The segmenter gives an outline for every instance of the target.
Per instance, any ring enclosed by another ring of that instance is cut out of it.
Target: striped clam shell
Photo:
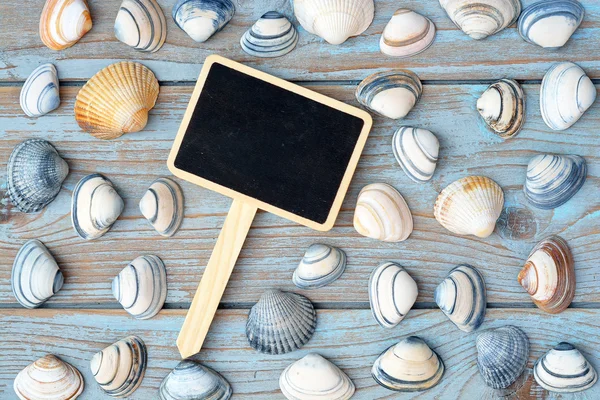
[[[401,8],[396,11],[384,29],[380,39],[380,48],[381,52],[387,55],[397,57],[409,57],[420,53],[426,50],[433,44],[436,34],[436,30],[435,26],[431,20],[411,10]]]
[[[538,45],[544,48],[556,49],[564,46],[583,21],[585,10],[579,1],[575,0],[544,0],[533,4],[524,9],[518,21],[518,27],[519,33],[524,40],[530,43]]]
[[[124,0],[121,5],[114,24],[114,29],[115,37],[120,41],[137,50],[145,52],[156,52],[162,47],[166,39],[167,29],[166,18],[161,8],[155,0]]]
[[[402,266],[392,262],[384,262],[374,269],[370,276],[369,283],[369,297],[370,305],[373,316],[379,325],[385,328],[392,328],[398,325],[402,321],[417,299],[418,293],[417,283],[414,280]]]
[[[39,29],[40,38],[47,47],[53,50],[62,50],[72,46],[82,38],[92,27],[92,21],[89,9],[86,0],[47,0],[45,4],[40,18]]]
[[[525,121],[525,100],[523,91],[520,85],[515,81],[511,79],[502,79],[489,86],[477,101],[477,108],[479,113],[483,118],[487,126],[495,133],[503,139],[511,138],[519,133]]]
[[[33,71],[26,80],[20,93],[20,105],[25,114],[31,117],[38,117],[46,114],[54,110],[59,107],[60,103],[59,83],[57,71],[53,64],[48,63],[40,66]]]
[[[360,104],[375,114],[394,119],[404,118],[412,109],[421,97],[422,93],[422,85],[417,75],[410,71],[406,70],[394,70],[372,74],[364,79],[358,86],[355,93],[356,98]]]
[[[195,41],[201,43],[206,41],[214,34],[219,31],[231,20],[235,13],[235,8],[233,3],[229,0],[178,0],[172,8],[172,17],[178,27],[184,31]]]
[[[81,374],[75,367],[53,355],[48,354],[28,366],[18,373],[14,381],[13,387],[16,394],[21,400],[44,400],[48,399],[57,400],[75,400],[81,395],[84,389],[84,381]]]
[[[292,51],[295,47],[298,41],[298,34],[296,29],[286,17],[275,11],[269,11],[262,16],[242,37],[240,41],[241,47],[246,53],[256,57],[269,58],[282,56]]]
[[[521,5],[520,0],[439,0],[439,2],[455,25],[472,38],[478,40],[483,39],[500,31],[516,22],[521,12]]]
[[[561,342],[538,359],[535,364],[533,369],[534,377],[537,383],[545,389],[552,392],[565,393],[570,393],[583,391],[592,387],[597,382],[597,374],[594,368],[577,348],[571,344],[566,342]]]
[[[317,243],[312,245],[307,249],[303,258],[294,272],[292,280],[295,285],[302,289],[315,289],[325,286],[339,278],[344,272],[346,265],[346,256],[345,252],[338,248],[324,244]]]
[[[163,236],[170,237],[176,233],[182,223],[184,214],[184,198],[183,193],[179,185],[174,181],[168,178],[159,178],[153,182],[140,201],[139,206],[142,215],[150,222],[157,232]]]
[[[439,151],[439,142],[436,136],[431,132],[425,129],[409,127],[401,127],[394,133],[392,149],[395,157],[407,176],[412,180],[416,182],[425,182],[430,180],[434,174],[438,159]]]
[[[183,360],[165,377],[160,386],[159,393],[160,400],[191,400],[195,399],[214,400],[228,400],[232,395],[232,389],[229,383],[217,372],[212,369],[192,360]]]

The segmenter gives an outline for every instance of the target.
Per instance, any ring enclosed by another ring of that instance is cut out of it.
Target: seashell
[[[77,234],[82,238],[86,240],[90,240],[98,238],[104,235],[111,227],[120,215],[124,208],[124,204],[122,199],[114,188],[112,182],[100,174],[91,174],[81,179],[76,186],[73,192],[71,210],[72,224]]]
[[[27,308],[35,308],[40,306],[62,288],[64,280],[63,276],[54,258],[45,246],[39,240],[29,240],[21,247],[14,260],[11,277],[12,290],[15,297],[20,304]]]
[[[597,380],[597,374],[594,368],[581,353],[580,351],[571,344],[566,342],[561,342],[538,359],[533,368],[534,377],[537,383],[545,389],[552,392],[569,393],[583,391],[593,386]]]
[[[530,43],[538,45],[544,48],[556,49],[565,45],[575,31],[579,26],[584,18],[585,10],[579,1],[573,0],[545,0],[533,4],[523,10],[518,22],[518,27],[519,33],[524,40]]]
[[[524,124],[525,116],[524,94],[520,85],[515,81],[511,79],[502,79],[489,86],[477,101],[477,108],[479,113],[483,118],[489,128],[500,137],[504,139],[510,138],[518,134]]]
[[[304,29],[311,33],[321,37],[331,44],[337,45],[343,43],[350,37],[359,35],[365,31],[370,25],[374,16],[374,0],[295,0],[293,3],[295,16]]]
[[[358,86],[355,93],[356,98],[359,103],[375,114],[394,119],[404,118],[412,109],[421,97],[422,93],[422,85],[417,75],[410,71],[406,70],[392,70],[392,71],[376,73],[369,76],[362,81]]]
[[[380,39],[380,46],[381,52],[387,55],[397,57],[409,57],[420,53],[426,50],[433,44],[436,34],[436,30],[435,26],[431,20],[411,10],[402,8],[396,11],[384,29]]]
[[[449,17],[457,27],[472,38],[478,40],[483,39],[500,31],[516,22],[521,12],[521,5],[520,0],[439,0],[441,5],[445,10]]]
[[[40,66],[31,73],[25,82],[20,94],[20,106],[27,115],[31,117],[38,117],[46,114],[54,110],[59,107],[60,103],[59,83],[57,71],[53,64],[48,63]]]
[[[568,307],[574,297],[576,283],[573,257],[566,241],[557,236],[551,236],[538,243],[531,252],[523,268],[519,273],[518,280],[521,285],[530,295],[534,303],[542,310],[552,314],[560,313]]]
[[[347,400],[351,398],[355,391],[355,386],[348,376],[337,366],[320,355],[316,353],[309,353],[301,359],[293,363],[286,368],[281,375],[279,381],[280,388],[285,397],[290,400],[316,400],[320,399],[331,400]]]
[[[436,288],[434,292],[434,298],[436,303],[448,318],[461,330],[465,332],[471,332],[477,329],[483,322],[485,316],[486,306],[486,291],[484,279],[480,272],[475,268],[469,265],[463,264],[451,270],[447,276]]]
[[[116,18],[114,26],[115,37],[120,41],[137,50],[145,52],[156,52],[162,47],[166,39],[167,29],[166,18],[161,8],[155,0],[123,0]]]
[[[316,289],[327,285],[338,279],[344,271],[346,266],[346,256],[345,252],[338,248],[324,244],[313,244],[307,250],[299,265],[294,272],[292,280],[295,285],[301,289]]]
[[[556,63],[551,67],[543,78],[540,90],[540,106],[542,116],[547,126],[554,130],[562,131],[574,125],[588,109],[592,106],[596,98],[596,88],[590,79],[578,65],[570,62]]]
[[[12,204],[24,213],[34,213],[40,211],[53,201],[60,191],[62,184],[69,172],[68,164],[62,159],[50,142],[39,139],[28,139],[15,147],[10,155],[7,166],[7,190]]]
[[[195,41],[201,43],[206,41],[214,34],[219,31],[231,20],[235,13],[235,8],[233,3],[229,0],[178,0],[172,10],[172,17],[178,27],[184,31]]]
[[[487,177],[479,176],[468,176],[455,181],[443,190],[437,198],[434,208],[434,216],[443,227],[456,234],[463,235],[474,235],[481,238],[486,238],[493,232],[497,220],[502,212],[504,201],[503,191],[497,183]]]
[[[394,133],[392,148],[396,159],[408,177],[415,182],[424,182],[428,181],[432,178],[437,164],[439,152],[439,142],[436,136],[431,132],[425,129],[409,127],[401,127]]]
[[[167,281],[165,265],[159,257],[152,255],[138,257],[134,260],[115,277],[112,282],[112,294],[128,313],[138,319],[148,319],[153,317],[161,310],[167,295]]]
[[[525,369],[529,355],[529,341],[525,333],[520,329],[511,325],[491,330],[485,331],[478,336],[476,340],[476,345],[478,353],[477,365],[482,376],[486,384],[493,389],[502,389],[506,388],[516,381]]]
[[[195,399],[218,400],[228,400],[232,394],[232,388],[225,378],[212,369],[192,360],[183,360],[165,377],[160,386],[159,393],[160,400],[191,400]]]
[[[42,42],[49,48],[53,50],[62,50],[72,46],[82,38],[92,27],[92,20],[86,0],[47,0],[44,6],[40,19],[39,32]]]
[[[585,182],[587,173],[587,166],[585,161],[582,157],[575,155],[559,155],[541,154],[532,158],[528,164],[526,182],[524,186],[524,190],[525,196],[531,204],[538,208],[545,209],[553,209],[558,207],[565,203],[576,194]]]
[[[391,186],[383,183],[376,183],[365,186],[359,193],[356,206],[353,223],[355,230],[361,235],[386,242],[398,242],[406,240],[412,232],[413,228],[413,224],[412,215],[408,206],[404,199],[398,191]]]
[[[253,56],[267,58],[282,56],[292,51],[295,47],[298,41],[298,34],[296,29],[286,17],[275,11],[270,11],[262,15],[262,16],[241,38],[240,43],[243,50],[247,53]]]
[[[55,400],[75,400],[80,396],[84,388],[84,382],[80,373],[76,368],[53,355],[48,354],[29,365],[18,373],[14,381],[13,388],[19,399],[24,400],[50,399]]]
[[[147,349],[142,339],[136,336],[129,336],[107,347],[93,356],[90,363],[90,368],[94,378],[104,392],[113,397],[128,397],[139,387],[144,377],[147,364]]]
[[[284,292],[274,289],[265,292],[257,303],[251,308],[246,325],[246,335],[250,346],[262,353],[269,354],[284,354],[299,349],[310,340],[316,328],[317,318],[316,312],[310,300],[301,295],[289,292]]]
[[[375,362],[372,368],[371,373],[375,381],[380,385],[388,389],[397,391],[406,392],[423,391],[431,388],[438,384],[442,377],[445,369],[442,359],[419,337],[409,336],[389,348],[382,353]]]
[[[418,294],[417,284],[404,268],[397,264],[392,262],[384,262],[374,269],[370,276],[369,283],[369,297],[370,305],[373,316],[380,326],[384,328],[392,328],[398,325],[410,310],[417,298]]]
[[[126,61],[112,64],[95,74],[82,88],[77,95],[75,105],[75,117],[78,124],[81,128],[99,139],[114,139],[125,133],[141,131],[147,124],[149,110],[154,107],[159,91],[159,85],[155,75],[142,64]]]
[[[139,206],[142,215],[150,222],[157,232],[163,236],[170,237],[176,233],[182,223],[184,212],[184,198],[183,193],[179,185],[174,181],[168,178],[159,178],[153,182],[140,201]]]

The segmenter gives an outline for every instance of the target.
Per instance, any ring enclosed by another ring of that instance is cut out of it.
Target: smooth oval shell
[[[410,71],[406,70],[393,70],[373,74],[364,79],[358,86],[355,93],[356,98],[358,102],[370,111],[376,114],[393,119],[398,119],[403,118],[411,111],[422,95],[422,85],[417,75]]]
[[[369,298],[372,314],[379,325],[385,328],[392,328],[398,325],[404,318],[414,304],[418,296],[418,287],[414,280],[402,266],[392,262],[384,262],[374,269],[370,276],[369,283]]]
[[[104,392],[113,397],[128,397],[139,387],[144,377],[147,364],[147,349],[142,339],[136,336],[129,336],[107,347],[93,356],[90,363],[90,368],[94,378]]]
[[[19,399],[24,400],[50,399],[55,400],[75,400],[80,396],[84,389],[84,382],[80,373],[76,368],[53,355],[49,354],[34,362],[18,373],[14,381],[13,388]]]
[[[298,266],[294,272],[292,280],[295,285],[302,289],[315,289],[325,286],[339,278],[344,272],[346,265],[346,256],[345,252],[338,248],[324,244],[313,244],[307,250]]]
[[[438,197],[434,206],[434,216],[443,227],[456,234],[463,235],[474,235],[481,238],[486,238],[493,232],[496,223],[503,209],[504,197],[501,187],[491,179],[481,176],[469,176],[455,181],[443,190]]]
[[[184,212],[184,198],[183,193],[179,185],[174,181],[168,178],[159,178],[153,182],[140,201],[139,207],[142,214],[152,225],[159,234],[166,237],[171,237],[177,232],[183,220]]]
[[[54,110],[59,107],[60,103],[59,83],[57,71],[53,64],[48,63],[40,66],[33,71],[26,80],[20,93],[20,105],[23,111],[30,117],[38,117],[46,114]]]
[[[235,8],[233,3],[229,0],[178,0],[173,7],[172,12],[172,17],[178,27],[184,31],[195,41],[201,43],[206,41],[214,34],[219,31],[231,20],[235,13]]]
[[[518,26],[519,33],[524,40],[528,42],[544,48],[556,49],[564,46],[580,25],[583,20],[585,12],[584,8],[579,1],[573,0],[545,0],[533,4],[525,8],[519,17]]]
[[[439,0],[440,4],[445,10],[447,14],[457,27],[472,38],[478,40],[483,39],[500,31],[516,22],[521,12],[521,5],[520,0]]]
[[[434,174],[438,159],[439,151],[439,142],[436,136],[431,132],[425,129],[409,127],[401,127],[394,133],[392,145],[394,156],[408,177],[415,182],[425,182],[430,180]]]
[[[39,31],[40,37],[43,43],[49,48],[53,50],[62,50],[72,46],[82,38],[92,27],[92,20],[86,0],[47,0],[45,4],[40,18]]]
[[[225,378],[212,369],[192,360],[183,360],[165,377],[160,386],[159,393],[160,400],[192,400],[196,399],[217,400],[228,400],[232,394],[232,388]]]
[[[246,53],[256,57],[269,58],[282,56],[292,51],[296,46],[298,39],[298,34],[295,28],[286,17],[275,11],[270,11],[262,15],[262,16],[242,37],[240,41],[241,47]]]
[[[523,91],[520,85],[515,81],[511,79],[502,79],[489,86],[477,101],[477,108],[479,113],[483,118],[489,128],[500,137],[505,139],[510,138],[518,134],[524,124],[525,118],[525,100]]]
[[[583,391],[593,386],[597,380],[597,374],[594,368],[581,353],[580,351],[571,344],[566,342],[561,342],[538,359],[533,368],[534,377],[537,383],[545,389],[552,392],[565,393],[570,393]]]
[[[137,50],[145,52],[155,52],[159,50],[166,40],[167,30],[166,18],[161,8],[155,0],[124,0],[121,4],[114,25],[114,29],[115,37],[120,41]]]
[[[409,57],[420,53],[426,50],[433,44],[436,34],[436,30],[435,26],[431,20],[411,10],[401,8],[396,11],[384,29],[380,39],[380,46],[381,52],[387,55],[397,57]]]

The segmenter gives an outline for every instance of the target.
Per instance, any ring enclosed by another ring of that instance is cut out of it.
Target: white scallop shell
[[[516,81],[509,79],[502,79],[489,86],[477,101],[477,107],[479,114],[483,117],[486,124],[491,130],[502,138],[510,138],[518,134],[524,124],[525,118],[525,100],[523,91],[521,87]]]
[[[359,103],[372,112],[382,116],[394,119],[404,118],[414,107],[422,95],[422,85],[417,75],[410,71],[406,70],[390,70],[392,71],[381,72],[373,74],[364,79],[357,87],[355,96]]]
[[[53,355],[48,354],[28,366],[18,373],[14,381],[13,388],[20,400],[32,400],[36,399],[45,400],[75,400],[81,395],[84,389],[84,382],[80,372],[76,368]]]
[[[346,254],[339,248],[323,244],[313,244],[307,250],[299,265],[294,272],[292,280],[295,285],[302,289],[315,289],[325,286],[339,278],[345,270],[346,264]]]
[[[537,383],[545,389],[552,392],[563,393],[570,393],[583,391],[592,387],[597,382],[597,374],[594,368],[581,353],[580,351],[571,344],[566,342],[561,342],[538,359],[535,364],[533,369],[534,377]]]
[[[521,12],[521,5],[520,0],[439,0],[440,4],[457,27],[474,39],[483,39],[500,31],[516,22]]]
[[[418,296],[418,289],[417,284],[404,268],[397,264],[392,262],[384,262],[374,269],[370,276],[369,283],[369,298],[372,314],[379,325],[385,328],[392,328],[398,325],[404,318],[414,304]]]
[[[154,0],[123,0],[116,18],[114,26],[115,37],[120,41],[137,50],[145,52],[155,52],[159,50],[166,40],[167,30],[166,18],[159,4]]]
[[[438,159],[439,151],[439,142],[436,136],[431,132],[425,129],[409,127],[401,127],[394,133],[392,149],[396,159],[408,177],[415,182],[425,182],[430,180],[434,174]]]
[[[296,29],[286,17],[275,11],[269,11],[261,16],[261,17],[241,38],[240,43],[243,50],[247,53],[253,56],[265,58],[269,58],[282,56],[292,51],[295,47],[298,41],[298,34]]]
[[[420,53],[426,50],[433,44],[436,34],[436,30],[435,26],[431,20],[411,10],[402,8],[396,11],[384,29],[380,39],[380,46],[381,52],[387,55],[397,57],[409,57]]]
[[[179,185],[174,181],[168,178],[159,178],[153,182],[140,201],[139,206],[142,215],[150,222],[157,232],[163,236],[169,237],[174,235],[179,228],[183,220],[184,212],[184,198],[183,193]]]
[[[42,42],[49,48],[53,50],[62,50],[72,46],[84,36],[92,27],[92,20],[86,0],[46,0],[40,19],[39,31]]]
[[[60,103],[59,83],[57,71],[53,64],[48,63],[40,66],[33,71],[26,80],[20,93],[20,105],[23,111],[30,117],[38,117],[46,114],[54,110],[59,107]]]
[[[192,400],[196,399],[211,400],[229,400],[232,394],[232,389],[229,383],[217,372],[197,362],[190,360],[183,360],[165,377],[160,386],[159,393],[160,400]]]
[[[525,8],[519,17],[518,26],[519,33],[525,41],[538,45],[544,48],[556,49],[564,46],[580,25],[584,18],[585,10],[579,1],[573,0],[544,0],[533,4]]]

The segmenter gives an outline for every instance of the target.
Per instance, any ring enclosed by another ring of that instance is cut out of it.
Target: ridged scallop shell
[[[296,17],[304,29],[311,33],[319,36],[326,40],[328,43],[336,45],[344,42],[350,37],[359,35],[365,31],[370,25],[374,16],[374,0],[293,0],[294,12]]]
[[[62,159],[50,142],[39,139],[28,139],[15,147],[10,155],[7,166],[7,190],[12,204],[24,213],[34,213],[40,211],[53,201],[60,191],[62,184],[69,172],[68,164]]]
[[[516,22],[521,12],[521,5],[520,0],[439,0],[441,5],[457,27],[472,38],[478,40],[483,39],[500,31]]]
[[[479,113],[483,118],[489,128],[499,136],[504,139],[510,138],[518,134],[524,124],[525,118],[525,100],[523,91],[520,85],[515,81],[511,79],[502,79],[489,86],[477,101],[477,108]]]
[[[282,56],[292,51],[295,47],[298,41],[298,34],[296,29],[286,17],[275,11],[269,11],[262,16],[241,38],[240,43],[243,50],[247,53],[253,56],[265,58],[269,58]]]
[[[79,126],[85,131],[100,139],[113,139],[119,137],[124,133],[137,132],[143,129],[147,123],[149,110],[154,107],[159,91],[159,84],[152,71],[143,65],[135,62],[125,61],[110,65],[97,73],[82,87],[77,96],[75,104],[75,117]]]
[[[129,336],[107,347],[93,356],[90,363],[90,368],[94,378],[104,392],[113,397],[128,397],[139,387],[144,377],[147,364],[147,352],[146,347],[142,339],[136,336]]]
[[[136,258],[115,277],[112,282],[112,294],[128,313],[138,319],[148,319],[153,317],[161,310],[167,295],[167,278],[165,265],[159,257],[152,255],[147,255]]]
[[[381,52],[387,55],[397,57],[409,57],[420,53],[426,50],[433,44],[436,34],[436,30],[435,26],[431,20],[411,10],[401,8],[396,11],[384,29],[380,39],[380,46]]]
[[[587,166],[585,161],[582,157],[574,155],[561,155],[541,154],[532,158],[528,164],[526,180],[524,187],[525,196],[531,204],[538,208],[545,209],[553,209],[558,207],[565,203],[579,191],[585,182],[587,174]]]
[[[76,186],[73,192],[71,208],[71,212],[72,224],[77,234],[82,238],[86,240],[90,240],[98,238],[102,236],[109,230],[120,215],[124,208],[124,204],[122,199],[113,187],[112,182],[100,174],[91,174],[81,179]]]
[[[53,64],[48,63],[40,66],[33,71],[26,80],[20,93],[20,105],[25,114],[31,117],[38,117],[46,114],[54,110],[59,107],[60,103],[59,82],[56,68]]]
[[[316,289],[327,285],[338,279],[344,272],[346,265],[346,254],[339,248],[323,244],[313,244],[307,250],[298,266],[294,272],[292,280],[295,285],[302,289]]]
[[[370,305],[373,316],[380,326],[387,328],[392,328],[398,325],[404,318],[414,304],[418,296],[418,287],[414,280],[402,266],[392,262],[384,262],[374,269],[370,276],[369,283],[369,297]]]
[[[61,50],[72,46],[84,36],[92,27],[92,20],[86,0],[47,0],[45,4],[40,18],[39,31],[40,37],[43,43],[49,48],[53,50]]]
[[[442,377],[445,369],[442,359],[419,337],[409,336],[389,348],[381,354],[375,362],[372,368],[371,373],[376,382],[380,385],[388,389],[403,392],[423,391],[431,388],[438,384]]]
[[[422,85],[417,75],[410,71],[406,70],[394,70],[372,74],[364,79],[358,86],[355,93],[356,98],[359,103],[375,114],[394,119],[404,118],[412,109],[421,97],[422,93]]]
[[[451,270],[447,276],[436,288],[434,292],[434,298],[436,303],[448,318],[461,330],[465,332],[471,332],[477,329],[483,322],[486,310],[486,291],[484,279],[480,272],[475,268],[469,265],[464,264],[458,266]]]
[[[246,335],[250,346],[262,353],[269,354],[284,354],[299,349],[310,340],[316,328],[317,318],[316,312],[310,300],[301,295],[289,292],[284,292],[274,289],[264,293],[250,311],[246,326]]]
[[[569,343],[565,342],[561,342],[538,359],[533,368],[534,377],[537,383],[545,389],[552,392],[565,393],[570,393],[583,391],[593,386],[597,380],[597,374],[594,368],[586,359],[576,347]]]
[[[495,225],[503,209],[504,197],[501,187],[491,179],[481,176],[468,176],[455,181],[443,190],[438,197],[434,206],[434,216],[443,227],[456,234],[463,235],[474,235],[481,238],[486,238],[494,231]]]
[[[206,41],[214,34],[219,31],[231,20],[235,13],[235,8],[233,3],[229,0],[178,0],[172,10],[172,15],[173,19],[179,28],[186,32],[194,41],[201,43]]]
[[[530,43],[535,44],[544,48],[556,49],[565,45],[572,35],[577,29],[583,20],[585,12],[583,6],[577,0],[545,0],[532,4],[524,9],[518,21],[518,27],[519,33],[524,40]]]
[[[183,360],[165,377],[160,386],[159,393],[160,400],[191,400],[195,399],[218,400],[228,400],[232,394],[232,389],[229,383],[217,372],[197,362],[190,360]]]
[[[553,65],[544,76],[541,86],[540,93],[540,106],[542,116],[547,126],[554,130],[560,131],[567,129],[577,122],[582,116],[592,105],[596,98],[596,89],[592,81],[578,65],[570,62],[564,62]]]
[[[293,363],[286,368],[281,375],[279,381],[280,388],[285,397],[290,400],[347,400],[351,398],[355,391],[355,386],[347,375],[339,368],[328,360],[316,353],[309,353],[301,359]]]
[[[556,235],[543,240],[534,247],[518,277],[519,282],[532,298],[533,302],[542,310],[554,314],[559,313],[565,310],[574,298],[576,283],[573,257],[566,241]]]
[[[166,40],[167,30],[166,18],[161,8],[155,0],[124,0],[121,5],[116,18],[114,26],[115,37],[120,41],[137,50],[145,52],[155,52],[159,50]]]
[[[80,396],[84,389],[84,382],[80,373],[76,368],[53,355],[49,354],[34,362],[18,373],[14,381],[13,388],[18,397],[22,400],[36,400],[41,399],[64,400],[75,400]]]
[[[168,178],[159,178],[153,182],[140,201],[139,207],[142,214],[152,225],[159,234],[166,237],[171,237],[177,232],[183,220],[184,212],[184,198],[183,193],[179,185],[174,181]]]
[[[511,325],[483,332],[476,338],[476,345],[478,353],[477,360],[477,364],[480,372],[486,384],[493,389],[502,389],[506,388],[516,381],[526,367],[529,356],[529,341],[527,335],[520,329]]]
[[[439,142],[436,136],[431,132],[425,129],[409,127],[401,127],[394,134],[392,147],[394,155],[396,159],[408,177],[415,182],[425,182],[430,180],[434,174],[438,159],[439,151]]]

